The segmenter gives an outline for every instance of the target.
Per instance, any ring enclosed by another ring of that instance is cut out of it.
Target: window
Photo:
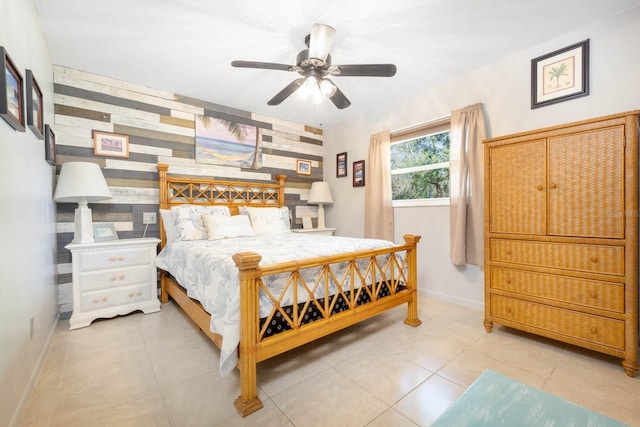
[[[449,203],[449,158],[450,136],[450,120],[447,119],[401,132],[391,133],[391,172],[392,194],[394,206],[437,205],[445,205]]]

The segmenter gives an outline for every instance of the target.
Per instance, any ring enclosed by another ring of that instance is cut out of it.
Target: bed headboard
[[[158,164],[159,204],[159,209],[168,209],[173,206],[184,204],[201,205],[213,205],[228,206],[233,215],[237,214],[239,206],[266,207],[281,207],[285,205],[284,184],[287,176],[283,175],[276,176],[276,182],[261,182],[220,180],[203,177],[170,176],[168,172],[169,164]],[[160,230],[161,244],[163,248],[166,241],[164,229],[161,223]]]

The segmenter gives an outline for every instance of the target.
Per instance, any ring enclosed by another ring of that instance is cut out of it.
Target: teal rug
[[[504,426],[515,427],[621,427],[628,426],[613,419],[579,406],[575,404],[519,382],[490,370],[486,370],[432,425],[432,427],[493,427]]]

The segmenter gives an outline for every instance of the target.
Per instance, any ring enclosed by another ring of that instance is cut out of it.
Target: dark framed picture
[[[298,174],[305,175],[311,175],[312,168],[311,161],[307,160],[305,160],[297,159],[296,166],[296,171]]]
[[[336,155],[336,177],[346,177],[347,175],[347,154],[348,153],[344,152]]]
[[[45,150],[45,160],[51,165],[55,165],[55,134],[51,128],[48,124],[44,126]]]
[[[365,163],[364,159],[359,161],[353,162],[353,187],[358,187],[365,186]]]
[[[531,105],[532,109],[589,95],[589,39],[583,41],[545,55],[532,59],[531,64]]]
[[[31,70],[27,69],[26,72],[26,98],[27,102],[26,117],[27,125],[39,139],[44,139],[43,99],[43,94]]]
[[[94,143],[94,155],[114,157],[118,157],[129,158],[129,139],[128,135],[122,135],[99,131],[93,131]]]
[[[25,131],[24,122],[24,101],[23,94],[24,82],[22,76],[8,54],[5,48],[0,46],[0,63],[3,70],[0,73],[0,89],[3,93],[0,93],[0,116],[16,130],[21,131]]]

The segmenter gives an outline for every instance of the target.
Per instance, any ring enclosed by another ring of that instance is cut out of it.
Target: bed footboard
[[[257,363],[357,323],[404,303],[408,303],[408,312],[404,323],[414,327],[422,324],[417,315],[417,283],[416,248],[421,236],[404,235],[405,244],[389,248],[356,252],[274,265],[266,267],[259,267],[261,255],[250,252],[237,253],[233,258],[240,273],[240,303],[241,307],[239,361],[241,380],[241,393],[235,402],[236,409],[244,417],[262,408],[262,403],[257,395]],[[289,323],[288,330],[272,336],[266,336],[266,324],[277,315]],[[266,286],[269,276],[285,276],[288,281],[281,295],[272,295]],[[260,293],[267,296],[272,305],[269,315],[261,323],[260,314]],[[281,304],[285,292],[293,294],[293,301],[300,301],[298,293],[302,292],[304,303],[295,304],[287,311]],[[305,323],[304,314],[312,304],[320,314],[320,319]],[[311,279],[303,272],[313,269],[315,273]],[[337,265],[341,266],[339,275],[336,269]]]

